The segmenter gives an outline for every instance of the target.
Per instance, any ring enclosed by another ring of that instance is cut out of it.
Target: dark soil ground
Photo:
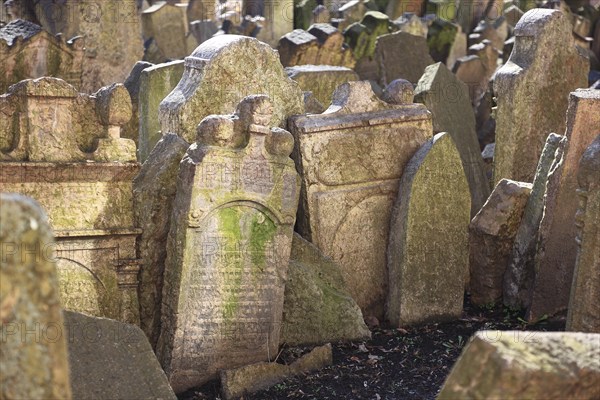
[[[245,396],[243,400],[298,399],[367,399],[384,400],[434,399],[439,391],[463,347],[473,333],[479,330],[509,330],[554,331],[564,330],[564,318],[546,319],[530,326],[522,319],[523,315],[502,307],[490,308],[478,308],[471,305],[467,296],[462,319],[453,322],[403,329],[381,326],[372,329],[372,339],[364,342],[339,343],[333,345],[333,365],[316,372],[288,379],[266,390]],[[202,400],[219,398],[220,385],[218,381],[213,381],[199,388],[191,390],[179,396],[179,400]],[[277,361],[288,365],[313,347],[300,348],[284,348]]]

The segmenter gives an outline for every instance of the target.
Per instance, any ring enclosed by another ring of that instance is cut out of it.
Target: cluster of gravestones
[[[600,334],[600,91],[589,85],[597,67],[598,40],[588,43],[599,10],[590,3],[572,10],[562,3],[531,9],[531,3],[366,2],[355,0],[345,3],[227,2],[111,2],[9,2],[0,30],[0,68],[6,93],[0,96],[0,185],[1,197],[0,318],[2,322],[0,392],[1,398],[166,398],[220,377],[226,399],[264,386],[250,378],[263,374],[265,383],[331,363],[331,346],[319,347],[290,367],[274,363],[282,343],[312,345],[371,337],[365,321],[387,321],[397,327],[460,319],[465,290],[477,306],[500,304],[525,311],[530,322],[567,312],[567,330]],[[504,380],[513,382],[514,396],[594,398],[594,381],[600,375],[600,336],[581,332],[540,335],[533,341],[513,339],[519,334],[482,332],[473,338],[446,383],[439,397],[501,397]],[[278,18],[286,7],[294,10],[294,18]],[[482,360],[498,365],[483,373]],[[570,367],[540,368],[547,361]],[[566,374],[550,389],[546,382]]]

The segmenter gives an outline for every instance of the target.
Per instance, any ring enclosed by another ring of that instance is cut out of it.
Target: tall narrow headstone
[[[530,320],[535,320],[546,314],[550,315],[567,308],[577,253],[575,216],[577,211],[577,175],[579,162],[585,150],[595,138],[600,129],[600,91],[592,89],[582,89],[571,93],[569,97],[569,107],[567,113],[567,128],[565,132],[568,142],[564,151],[562,162],[549,177],[545,196],[544,213],[540,224],[535,265],[535,275],[533,293],[528,315]]]
[[[483,161],[475,129],[475,118],[466,84],[457,79],[443,63],[439,62],[426,68],[415,89],[415,101],[423,103],[432,114],[434,133],[447,132],[452,136],[460,155],[469,184],[471,196],[471,216],[475,216],[487,199],[491,191],[488,179],[485,174]]]
[[[580,199],[579,204],[579,209],[576,215],[576,223],[578,230],[576,240],[578,247],[578,253],[570,297],[569,308],[566,326],[566,330],[600,333],[600,303],[598,299],[600,295],[600,147],[600,133],[583,154],[579,166],[578,178],[579,184],[578,194]]]
[[[431,115],[422,104],[392,105],[379,100],[372,91],[369,82],[361,81],[342,84],[334,94],[331,106],[322,114],[293,117],[290,124],[295,140],[295,161],[303,181],[297,225],[298,232],[339,264],[350,293],[366,316],[383,317],[387,287],[386,250],[390,217],[398,189],[398,183],[405,166],[420,146],[432,136]]]
[[[531,192],[526,204],[521,223],[516,234],[512,251],[504,277],[503,292],[503,304],[513,308],[527,308],[530,302],[534,271],[534,260],[537,242],[538,231],[543,212],[545,192],[551,167],[560,161],[567,140],[562,136],[551,133],[548,137],[538,164]]]
[[[452,138],[448,133],[440,133],[423,145],[411,159],[404,169],[392,215],[387,253],[389,277],[389,288],[386,315],[391,323],[398,326],[445,321],[460,317],[463,307],[464,290],[469,258],[468,229],[470,218],[471,200],[467,181],[460,156]]]
[[[299,193],[299,179],[289,155],[293,148],[293,136],[281,128],[268,128],[274,111],[268,96],[258,95],[244,98],[233,115],[206,117],[198,127],[198,141],[189,148],[181,163],[167,246],[167,255],[164,279],[161,332],[157,348],[157,354],[174,390],[180,392],[214,378],[220,370],[233,368],[254,362],[273,360],[277,354],[282,317],[285,284]]]
[[[30,198],[15,194],[1,193],[0,199],[0,315],[2,339],[0,343],[0,398],[5,399],[72,399],[67,356],[66,337],[63,333],[63,320],[59,297],[58,281],[55,260],[54,239],[45,214],[39,205]]]
[[[179,83],[160,104],[159,115],[163,134],[176,133],[190,143],[194,142],[196,127],[203,118],[212,114],[232,113],[243,98],[253,94],[266,94],[272,99],[273,105],[272,126],[285,127],[288,116],[304,113],[303,93],[298,85],[286,76],[284,69],[279,60],[278,53],[268,45],[253,38],[235,35],[221,35],[212,38],[201,45],[185,60],[185,70]]]
[[[527,12],[519,21],[514,32],[516,38],[513,50],[507,63],[496,72],[494,80],[494,92],[497,100],[496,123],[496,145],[494,179],[494,184],[503,178],[527,182],[533,181],[537,163],[542,151],[546,137],[551,132],[562,132],[565,128],[564,116],[568,105],[568,93],[576,89],[587,86],[588,62],[574,44],[571,31],[572,27],[566,16],[558,10],[536,9]]]

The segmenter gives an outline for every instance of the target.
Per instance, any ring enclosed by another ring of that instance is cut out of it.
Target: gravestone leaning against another
[[[244,98],[233,115],[209,116],[198,125],[198,141],[189,148],[181,163],[167,246],[167,258],[164,278],[161,334],[158,341],[157,354],[175,391],[180,392],[216,377],[218,372],[254,362],[274,359],[277,354],[283,309],[284,291],[299,193],[300,183],[290,156],[294,141],[290,133],[280,128],[268,128],[274,111],[268,96],[256,95]]]

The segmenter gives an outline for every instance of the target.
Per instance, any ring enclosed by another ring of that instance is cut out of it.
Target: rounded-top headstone
[[[413,103],[414,95],[414,89],[412,83],[404,79],[396,79],[386,86],[383,93],[382,99],[388,103],[393,104],[409,104]]]

